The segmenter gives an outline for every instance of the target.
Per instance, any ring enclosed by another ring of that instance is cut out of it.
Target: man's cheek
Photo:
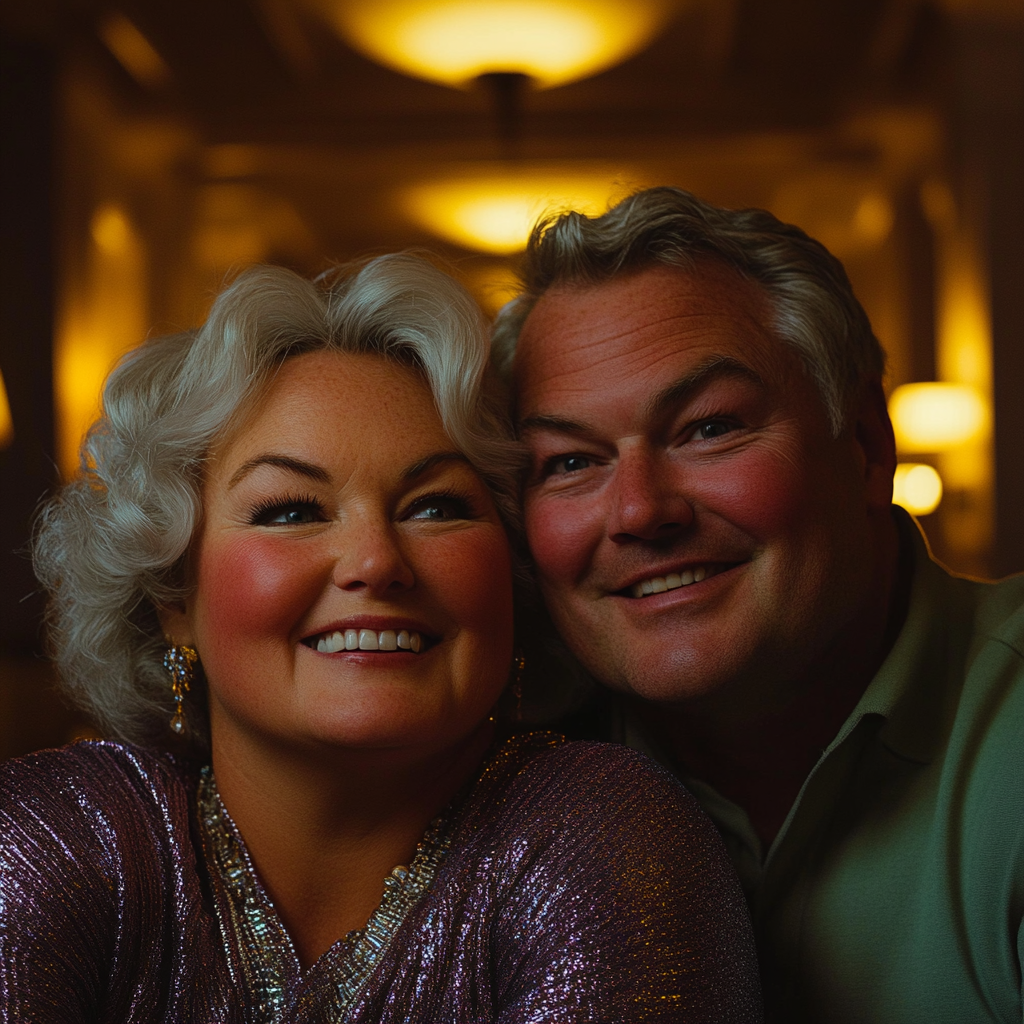
[[[745,465],[734,467],[705,481],[704,502],[725,519],[754,538],[766,540],[779,532],[785,532],[809,507],[808,488],[796,463],[787,459],[751,459]]]
[[[600,525],[590,511],[579,503],[556,499],[527,497],[525,504],[525,524],[530,550],[540,576],[551,584],[570,584],[584,576],[590,567],[591,554],[600,536]]]

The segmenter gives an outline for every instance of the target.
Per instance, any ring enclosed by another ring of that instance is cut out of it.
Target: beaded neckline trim
[[[198,786],[198,813],[206,862],[215,890],[215,906],[233,982],[247,995],[247,1019],[254,1024],[272,1024],[295,1001],[312,1002],[330,1014],[322,1019],[341,1022],[356,1003],[370,975],[384,955],[409,912],[429,889],[450,846],[449,817],[441,816],[432,820],[408,867],[397,866],[385,880],[383,898],[363,929],[349,932],[303,974],[292,943],[257,876],[242,839],[218,796],[211,767],[203,768]]]

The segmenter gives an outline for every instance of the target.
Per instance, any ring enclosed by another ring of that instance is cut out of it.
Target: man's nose
[[[644,448],[621,450],[616,466],[607,526],[609,538],[622,543],[634,539],[653,541],[669,537],[690,525],[693,520],[693,510],[683,493],[677,474],[666,457]]]
[[[385,517],[357,516],[339,527],[332,579],[336,587],[350,592],[364,590],[376,596],[382,596],[391,592],[410,589],[415,583],[415,574],[393,526]]]

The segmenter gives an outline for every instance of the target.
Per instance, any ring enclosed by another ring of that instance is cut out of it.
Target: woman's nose
[[[690,525],[693,520],[693,509],[684,495],[678,475],[665,459],[658,458],[655,453],[643,450],[620,451],[615,470],[615,478],[610,489],[607,522],[608,535],[613,541],[626,542],[633,539],[653,541],[669,537]]]
[[[338,534],[338,548],[333,573],[333,583],[340,589],[348,591],[367,590],[374,594],[384,594],[390,591],[410,589],[415,584],[415,575],[401,547],[400,540],[389,522],[358,520],[341,527]]]

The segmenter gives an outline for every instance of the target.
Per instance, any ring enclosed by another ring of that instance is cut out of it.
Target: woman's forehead
[[[437,412],[432,393],[419,369],[375,354],[344,352],[326,349],[295,355],[282,363],[242,415],[211,449],[209,464],[232,473],[228,464],[242,462],[258,450],[297,449],[327,460],[340,451],[366,446],[374,449],[401,448],[405,452],[423,447],[451,446]]]

